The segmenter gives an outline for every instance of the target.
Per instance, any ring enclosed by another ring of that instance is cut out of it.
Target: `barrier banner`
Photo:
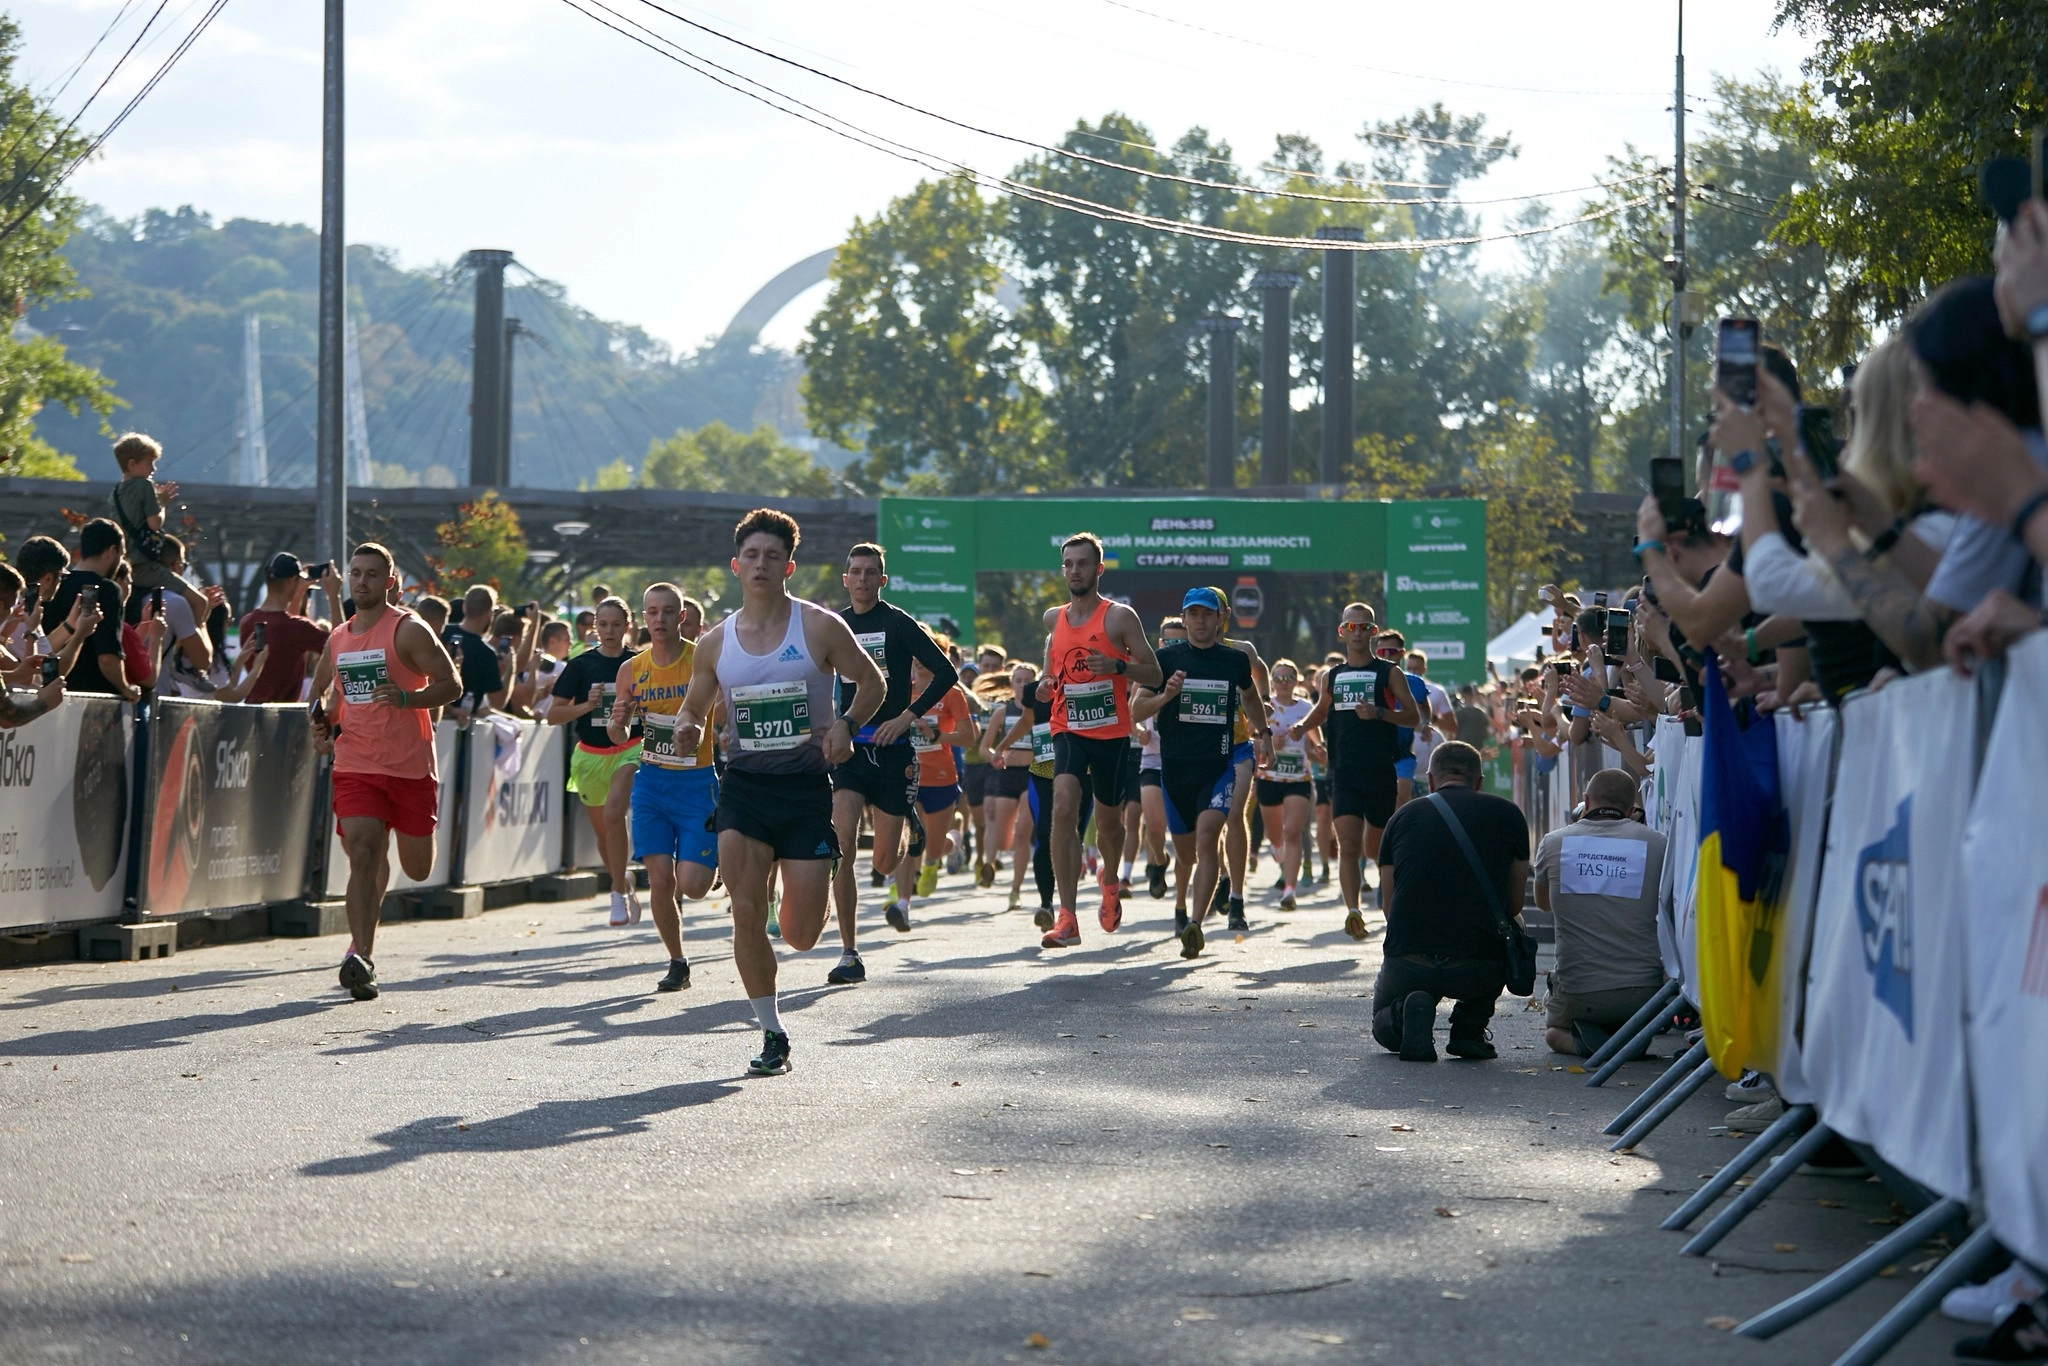
[[[447,886],[452,878],[453,830],[456,815],[455,782],[459,728],[454,720],[443,720],[434,726],[439,784],[433,869],[425,880],[415,881],[406,875],[395,855],[390,859],[388,892]],[[321,817],[320,826],[325,829],[327,848],[322,882],[325,896],[338,899],[345,894],[349,874],[348,863],[330,810]]]
[[[1663,887],[1660,897],[1659,936],[1666,974],[1684,983],[1687,1000],[1694,999],[1699,989],[1695,921],[1697,860],[1685,853],[1697,849],[1703,738],[1686,736],[1681,720],[1664,716],[1658,721],[1655,778],[1658,785],[1656,799],[1662,820],[1658,827],[1668,838]]]
[[[1971,800],[1977,701],[1975,684],[1944,669],[1892,683],[1878,693],[1851,696],[1841,707],[1842,742],[1827,849],[1815,911],[1802,1056],[1814,1099],[1827,1123],[1845,1137],[1869,1143],[1901,1172],[1945,1197],[1969,1199],[1972,1186],[1963,1041],[1964,933],[1962,840]]]
[[[2048,1089],[2039,1084],[2040,1059],[2048,1052],[2048,840],[2048,799],[2041,776],[2048,771],[2048,719],[2041,704],[2048,698],[2048,631],[2030,636],[2009,655],[2008,671],[1962,847],[1962,905],[1967,907],[1969,1052],[1984,1203],[1999,1243],[2036,1267],[2048,1265],[2048,1103]]]
[[[1790,826],[1789,860],[1783,875],[1783,902],[1775,948],[1780,962],[1776,977],[1779,996],[1775,1058],[1767,1056],[1754,1065],[1771,1074],[1778,1093],[1789,1105],[1812,1101],[1800,1044],[1806,984],[1805,975],[1828,822],[1839,715],[1830,708],[1809,709],[1798,722],[1780,712],[1777,733],[1781,797]]]
[[[505,881],[557,871],[561,866],[566,728],[492,715],[471,727],[463,831],[463,881],[468,884]]]
[[[150,915],[240,907],[292,900],[302,894],[306,876],[316,772],[308,712],[297,704],[255,705],[161,698],[155,704],[147,776],[149,802],[143,849],[142,910]]]
[[[121,914],[125,885],[126,821],[130,805],[127,766],[132,724],[130,708],[113,697],[70,693],[58,708],[20,727],[0,732],[0,930],[115,918]]]

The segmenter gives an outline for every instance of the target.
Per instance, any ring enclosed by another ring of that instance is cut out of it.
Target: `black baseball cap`
[[[279,552],[271,557],[266,566],[266,577],[272,581],[304,577],[303,565],[297,556],[289,552]]]

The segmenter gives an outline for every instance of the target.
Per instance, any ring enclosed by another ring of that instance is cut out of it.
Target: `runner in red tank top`
[[[1050,610],[1043,621],[1049,638],[1046,675],[1039,685],[1040,699],[1053,702],[1054,771],[1051,849],[1060,905],[1053,925],[1040,942],[1047,949],[1079,943],[1076,903],[1081,860],[1080,808],[1084,782],[1094,797],[1103,873],[1099,924],[1112,933],[1122,919],[1117,878],[1124,836],[1122,806],[1134,793],[1126,792],[1130,723],[1129,689],[1132,681],[1155,688],[1162,682],[1158,663],[1137,615],[1128,606],[1108,601],[1098,591],[1104,560],[1100,539],[1085,531],[1068,538],[1062,548],[1063,573],[1072,599],[1067,606]]]
[[[335,756],[332,778],[334,812],[350,871],[345,897],[352,942],[340,968],[340,983],[357,1000],[374,999],[379,993],[372,957],[374,937],[389,879],[389,849],[395,832],[400,864],[411,879],[424,880],[432,870],[438,789],[431,709],[455,701],[462,692],[452,661],[432,631],[412,612],[388,604],[394,581],[394,559],[385,547],[370,541],[358,546],[348,565],[348,587],[356,614],[333,629],[313,676],[315,748]]]

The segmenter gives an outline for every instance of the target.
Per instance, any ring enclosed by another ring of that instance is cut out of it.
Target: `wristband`
[[[1894,548],[1905,531],[1906,523],[1904,518],[1898,518],[1883,532],[1873,539],[1865,554],[1867,559],[1873,561],[1888,553]]]
[[[1665,551],[1665,544],[1660,540],[1654,539],[1640,542],[1633,548],[1632,552],[1636,560],[1640,563],[1645,553],[1650,550]]]
[[[1600,699],[1597,708],[1598,711],[1604,713],[1610,709],[1612,701],[1611,696],[1603,694]]]
[[[2048,489],[2040,489],[2033,494],[2019,507],[2010,524],[2010,533],[2016,541],[2025,542],[2027,525],[2048,503]]]
[[[1745,628],[1744,635],[1748,663],[1755,666],[1759,661],[1759,651],[1756,628]]]

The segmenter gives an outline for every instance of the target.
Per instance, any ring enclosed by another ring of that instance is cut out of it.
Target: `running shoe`
[[[1362,942],[1369,936],[1363,912],[1358,910],[1347,911],[1344,923],[1344,932],[1355,940]]]
[[[996,879],[997,871],[996,864],[985,862],[980,865],[977,882],[981,888],[989,888],[994,886]]]
[[[907,933],[911,928],[906,908],[900,901],[891,899],[884,908],[884,917],[887,924],[899,933]]]
[[[886,877],[880,870],[871,868],[871,886],[875,888],[880,888],[884,886],[886,882]]]
[[[1081,942],[1075,911],[1062,908],[1041,940],[1041,948],[1056,948],[1072,946]]]
[[[1427,993],[1416,991],[1404,998],[1401,1008],[1401,1044],[1399,1055],[1403,1061],[1434,1062],[1438,1057],[1433,1037],[1435,1023],[1436,1003]]]
[[[1176,936],[1182,934],[1187,928],[1189,921],[1188,911],[1186,905],[1177,905],[1174,910],[1174,931]]]
[[[1219,876],[1208,910],[1212,913],[1220,913],[1226,910],[1232,891],[1232,886],[1230,876],[1226,873]]]
[[[1288,885],[1286,872],[1281,872],[1276,878],[1271,890],[1275,890],[1284,891]]]
[[[1297,907],[1296,891],[1290,886],[1284,889],[1279,904],[1280,909],[1284,911],[1294,911]]]
[[[779,912],[779,900],[771,901],[766,927],[766,932],[770,938],[780,939]]]
[[[1099,923],[1104,933],[1115,933],[1120,926],[1122,917],[1121,898],[1127,888],[1120,889],[1116,882],[1105,880],[1101,888],[1101,903],[1098,915]]]
[[[1955,1321],[1985,1325],[1996,1325],[2020,1305],[2042,1294],[2046,1287],[2019,1262],[2014,1262],[2005,1271],[1981,1284],[1965,1285],[1948,1292],[1941,1301],[1940,1310],[1943,1315]]]
[[[1782,1100],[1774,1096],[1767,1100],[1736,1108],[1726,1115],[1724,1122],[1731,1131],[1757,1132],[1783,1116],[1786,1108]]]
[[[1185,959],[1193,959],[1201,953],[1205,945],[1205,939],[1200,922],[1190,920],[1179,934],[1181,945],[1181,956]]]
[[[1727,1100],[1743,1105],[1751,1105],[1777,1098],[1777,1094],[1770,1078],[1757,1070],[1747,1070],[1737,1081],[1729,1083],[1724,1090],[1724,1095]]]
[[[690,986],[691,968],[686,958],[671,959],[667,974],[658,981],[656,989],[662,992],[673,992],[686,989]]]
[[[1034,914],[1034,923],[1037,928],[1044,930],[1048,930],[1052,928],[1055,922],[1055,915],[1053,909],[1048,906],[1041,906]]]
[[[630,924],[632,919],[626,896],[621,891],[613,891],[610,895],[610,918],[609,923],[611,927],[624,927]]]
[[[1249,932],[1250,928],[1242,901],[1232,896],[1228,902],[1228,916],[1227,927],[1229,931],[1236,933]]]
[[[1119,878],[1118,888],[1119,898],[1128,898],[1132,893],[1132,883],[1128,876]]]
[[[1990,1333],[1961,1339],[1954,1347],[1955,1356],[1964,1359],[2002,1361],[2033,1361],[2048,1360],[2048,1327],[2043,1326],[2040,1315],[2032,1303],[2019,1305],[2006,1315]]]
[[[1014,912],[1021,908],[1021,889],[1013,888],[1009,893],[1007,909]]]
[[[1164,864],[1147,863],[1148,894],[1155,900],[1164,899],[1168,892],[1167,879],[1168,865]]]
[[[339,983],[358,1002],[376,999],[380,993],[376,978],[374,963],[351,950],[342,961],[339,971]]]
[[[843,954],[838,964],[828,972],[827,980],[828,984],[837,985],[856,984],[866,981],[865,965],[857,954]]]
[[[629,917],[629,924],[634,925],[641,924],[643,917],[643,905],[638,894],[637,886],[628,885],[626,895]]]
[[[791,1070],[790,1042],[786,1033],[775,1031],[764,1031],[764,1044],[761,1054],[749,1061],[749,1074],[755,1076],[770,1076],[786,1074]]]
[[[928,897],[934,894],[940,873],[939,864],[927,862],[920,869],[916,886],[917,895]]]
[[[1461,1036],[1454,1033],[1446,1045],[1446,1051],[1455,1057],[1465,1060],[1491,1060],[1498,1057],[1497,1049],[1491,1040],[1489,1031],[1481,1030],[1478,1034]]]

